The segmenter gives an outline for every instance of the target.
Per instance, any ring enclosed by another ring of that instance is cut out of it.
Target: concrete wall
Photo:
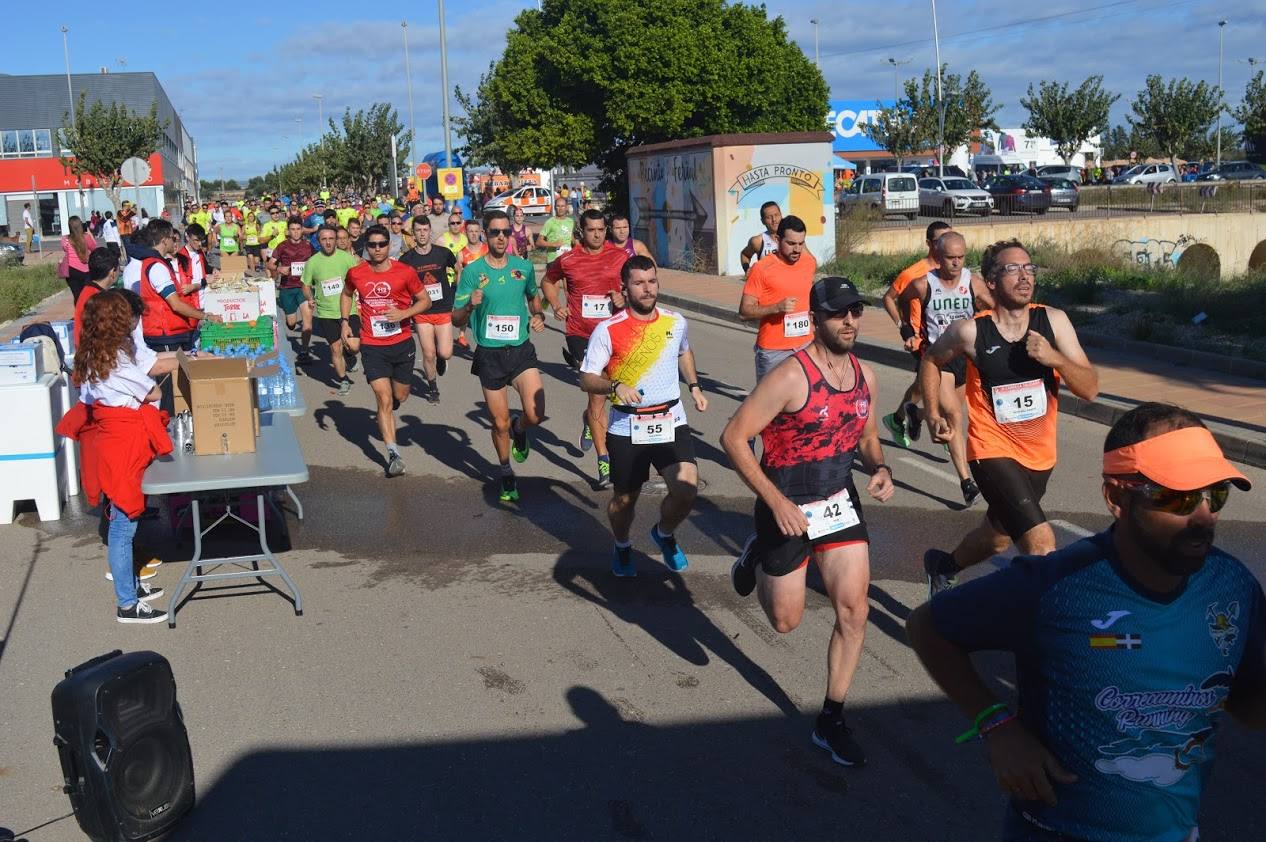
[[[1115,218],[1066,216],[1057,210],[1042,216],[996,219],[992,222],[963,224],[960,229],[971,247],[981,248],[993,242],[1013,238],[1026,242],[1047,241],[1071,248],[1107,247],[1142,264],[1181,263],[1185,266],[1197,261],[1208,264],[1212,255],[1216,256],[1217,270],[1223,278],[1243,274],[1251,268],[1266,272],[1266,213],[1187,214],[1134,216]],[[925,226],[874,229],[857,250],[881,253],[917,252],[924,250]]]

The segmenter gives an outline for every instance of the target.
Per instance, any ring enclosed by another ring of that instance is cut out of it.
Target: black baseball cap
[[[836,313],[843,312],[858,302],[865,303],[865,299],[860,294],[852,282],[846,278],[833,276],[820,279],[813,284],[810,295],[810,310],[814,312]]]

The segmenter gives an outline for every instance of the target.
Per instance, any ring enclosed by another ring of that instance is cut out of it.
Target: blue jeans
[[[133,541],[138,525],[137,521],[129,519],[125,513],[112,503],[110,504],[108,535],[108,561],[112,576],[118,608],[129,608],[137,602],[137,589],[138,581],[133,560]]]

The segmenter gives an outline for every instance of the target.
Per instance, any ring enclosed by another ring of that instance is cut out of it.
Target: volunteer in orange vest
[[[816,260],[805,246],[806,226],[798,216],[790,215],[782,218],[777,227],[778,245],[774,252],[763,257],[750,268],[742,292],[738,315],[742,320],[759,322],[755,353],[755,374],[758,382],[770,371],[813,340],[813,330],[809,312],[809,295],[816,269]]]
[[[199,309],[191,293],[184,293],[173,260],[179,246],[179,236],[169,221],[156,219],[149,224],[160,229],[152,234],[155,249],[161,256],[145,258],[141,266],[140,296],[146,308],[141,325],[145,343],[155,351],[192,350],[200,321],[207,320],[218,323],[221,318],[210,315]]]
[[[208,275],[207,271],[208,263],[205,247],[206,231],[196,223],[188,226],[185,231],[186,245],[177,252],[176,260],[181,292],[194,307],[201,307],[201,290],[206,287]]]

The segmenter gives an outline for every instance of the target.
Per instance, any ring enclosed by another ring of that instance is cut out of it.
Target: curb
[[[1110,400],[1099,398],[1089,402],[1064,391],[1059,398],[1059,412],[1071,415],[1109,427],[1126,412],[1136,406],[1140,401]],[[1233,461],[1259,468],[1266,468],[1266,441],[1239,435],[1222,425],[1211,425],[1211,431],[1227,457]],[[746,327],[733,309],[691,298],[661,292],[658,299],[668,305]],[[912,357],[902,348],[871,343],[859,338],[860,354],[864,359],[913,372]],[[1134,343],[1147,346],[1151,354],[1150,343]],[[1234,372],[1248,377],[1242,372]]]

